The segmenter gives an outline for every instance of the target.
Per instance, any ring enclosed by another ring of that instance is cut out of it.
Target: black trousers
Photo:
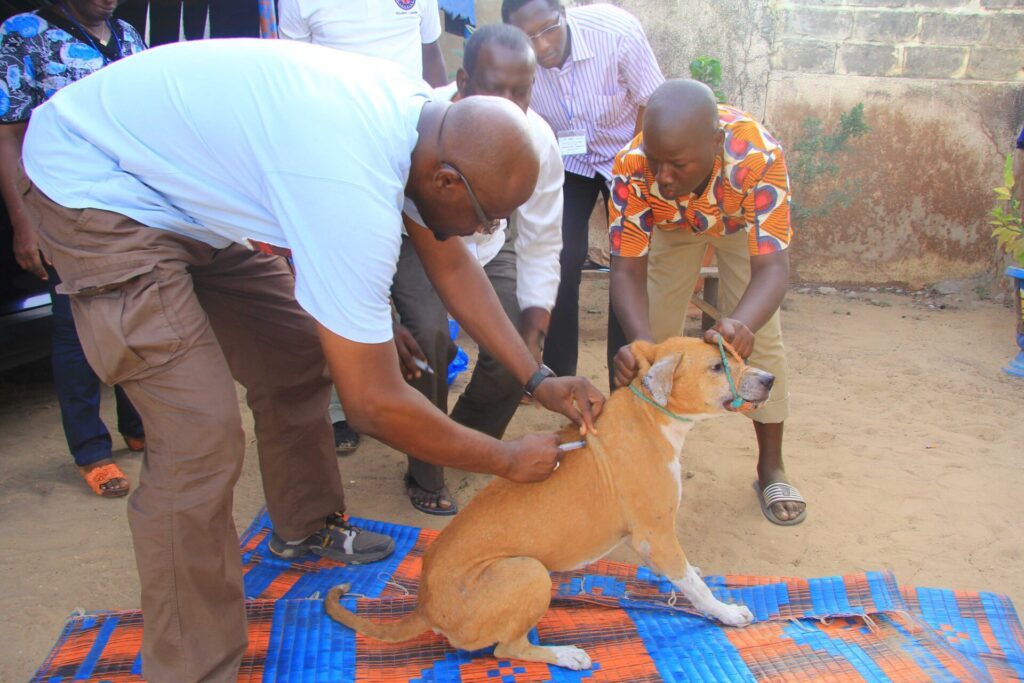
[[[255,0],[187,0],[181,3],[168,1],[154,2],[147,0],[127,0],[117,9],[116,16],[130,23],[144,36],[148,9],[150,24],[149,47],[175,42],[179,40],[179,29],[183,24],[185,40],[201,39],[204,35],[207,14],[209,10],[210,38],[237,37],[259,37],[259,11]]]
[[[575,375],[577,370],[579,326],[579,297],[582,267],[588,253],[589,219],[599,195],[607,202],[609,195],[608,185],[602,176],[587,177],[566,171],[563,190],[564,202],[562,229],[563,246],[560,257],[561,277],[555,305],[552,312],[542,360],[559,376]]]

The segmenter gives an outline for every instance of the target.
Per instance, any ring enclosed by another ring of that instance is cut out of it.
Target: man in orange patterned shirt
[[[753,365],[773,373],[776,378],[770,400],[752,414],[759,450],[757,470],[761,506],[766,518],[779,525],[793,525],[804,521],[805,501],[787,479],[782,456],[783,425],[788,413],[785,358],[781,335],[779,309],[788,285],[791,230],[788,176],[780,144],[748,114],[729,106],[717,104],[710,88],[696,81],[679,79],[666,82],[650,98],[641,133],[615,157],[609,207],[610,223],[612,318],[609,331],[609,353],[616,386],[629,383],[637,375],[637,363],[626,343],[638,339],[653,341],[680,334],[707,243],[716,248],[721,282],[720,300],[721,320],[705,334],[705,341],[716,344],[719,334]]]

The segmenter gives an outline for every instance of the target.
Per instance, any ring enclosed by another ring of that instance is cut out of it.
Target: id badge
[[[586,133],[584,129],[572,129],[560,131],[556,134],[561,156],[585,154],[587,152]]]

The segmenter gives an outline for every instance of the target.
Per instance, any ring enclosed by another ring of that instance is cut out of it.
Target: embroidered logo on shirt
[[[417,0],[395,0],[396,4],[403,10],[411,10],[415,5]]]

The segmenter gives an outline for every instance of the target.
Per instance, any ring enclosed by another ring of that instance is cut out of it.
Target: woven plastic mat
[[[357,681],[457,682],[598,681],[994,681],[1024,680],[1024,632],[1010,600],[998,594],[900,587],[890,572],[872,572],[814,579],[729,576],[706,579],[719,599],[748,605],[758,621],[744,629],[725,628],[694,614],[666,581],[643,568],[602,561],[578,571],[553,574],[553,604],[530,638],[544,645],[576,645],[585,648],[595,663],[589,671],[574,672],[547,665],[495,659],[489,651],[465,652],[452,649],[442,637],[429,632],[407,643],[388,645],[361,636],[327,618],[319,598],[332,586],[346,581],[360,597],[346,597],[343,604],[375,620],[397,619],[414,609],[422,553],[437,532],[366,520],[352,521],[396,538],[396,553],[384,562],[354,568],[312,557],[285,562],[265,552],[271,522],[261,513],[241,538],[251,642],[237,680],[322,682]],[[33,682],[141,681],[141,615],[135,611],[93,613],[71,617]]]

